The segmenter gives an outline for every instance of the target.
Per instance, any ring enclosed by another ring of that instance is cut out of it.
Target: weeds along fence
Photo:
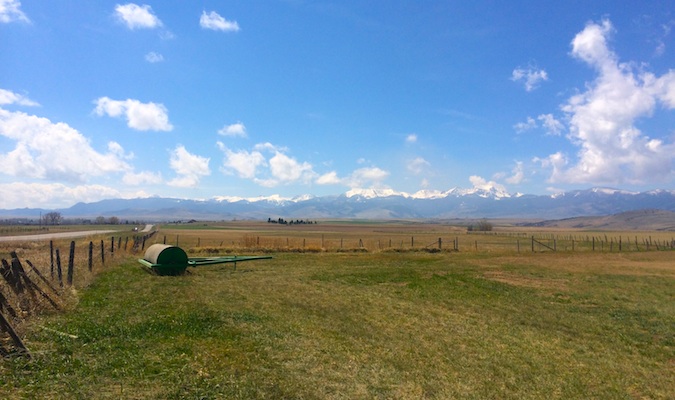
[[[235,237],[228,235],[219,236],[211,234],[203,237],[196,233],[181,232],[180,234],[156,236],[154,242],[184,247],[191,252],[231,252],[244,251],[281,252],[348,252],[407,251],[449,252],[453,251],[474,252],[498,251],[519,253],[524,252],[617,252],[675,250],[675,237],[667,238],[663,235],[654,238],[650,235],[573,235],[490,232],[480,233],[474,232],[448,237],[438,237],[431,234],[388,236],[365,235],[361,237],[353,235],[341,237],[337,235],[315,234],[308,232],[298,235],[284,237],[246,234]]]
[[[22,258],[15,249],[9,252],[10,258],[1,258],[0,275],[0,356],[5,357],[16,355],[30,357],[30,353],[22,341],[15,328],[28,318],[47,310],[62,310],[68,301],[71,289],[86,285],[97,272],[101,270],[116,257],[142,251],[146,241],[155,235],[157,230],[145,235],[124,238],[112,236],[109,240],[91,241],[78,243],[74,240],[69,243],[65,254],[59,244],[68,243],[49,241],[49,246],[31,250]]]

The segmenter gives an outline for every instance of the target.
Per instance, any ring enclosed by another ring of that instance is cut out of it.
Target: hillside
[[[533,226],[558,228],[577,229],[622,230],[668,231],[675,231],[675,212],[663,210],[651,209],[644,209],[642,210],[629,211],[607,216],[597,216],[579,217],[556,220],[549,220],[535,223],[523,224],[521,226]]]

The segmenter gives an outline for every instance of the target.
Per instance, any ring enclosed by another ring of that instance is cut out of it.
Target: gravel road
[[[0,236],[0,242],[17,241],[38,241],[65,238],[73,238],[90,236],[111,233],[120,231],[114,230],[91,230],[87,231],[79,231],[69,232],[51,233],[30,235],[8,236]],[[153,225],[147,224],[141,232],[148,232],[152,229]]]

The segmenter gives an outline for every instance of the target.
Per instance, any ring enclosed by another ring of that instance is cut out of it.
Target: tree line
[[[300,224],[314,224],[318,223],[316,221],[304,220],[290,220],[288,221],[282,218],[275,219],[269,218],[268,219],[268,223],[287,225]]]

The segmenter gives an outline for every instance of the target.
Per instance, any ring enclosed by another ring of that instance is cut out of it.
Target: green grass
[[[273,260],[219,266],[201,267],[182,277],[160,277],[147,274],[136,265],[128,264],[104,272],[81,294],[75,310],[32,321],[25,339],[34,356],[33,360],[15,359],[0,362],[0,397],[39,398],[287,398],[291,399],[360,398],[503,398],[507,399],[668,398],[675,392],[675,303],[675,270],[666,253],[614,255],[574,255],[538,254],[514,255],[395,253],[359,253],[277,254]]]

